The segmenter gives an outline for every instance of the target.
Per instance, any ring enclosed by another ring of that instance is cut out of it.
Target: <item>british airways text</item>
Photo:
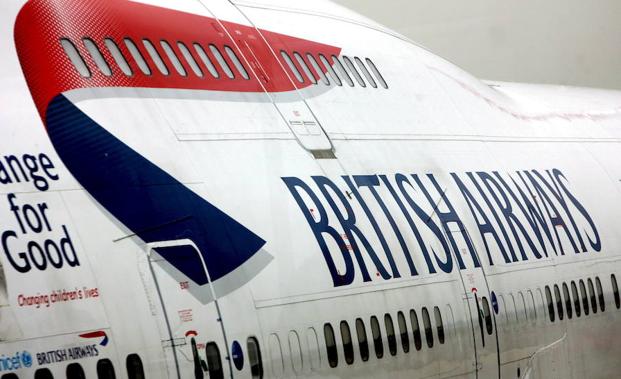
[[[314,176],[307,180],[295,177],[282,178],[308,223],[326,262],[335,286],[345,286],[353,283],[358,274],[364,282],[371,281],[373,276],[388,279],[442,272],[449,273],[456,268],[478,267],[482,265],[509,264],[566,255],[602,251],[601,241],[596,224],[586,209],[570,189],[570,183],[559,169],[544,170],[527,170],[510,173],[480,172],[452,173],[441,180],[434,174],[355,175],[332,179],[322,176]],[[484,250],[477,253],[474,238],[482,240]]]

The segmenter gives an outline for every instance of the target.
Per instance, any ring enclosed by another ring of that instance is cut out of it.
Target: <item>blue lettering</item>
[[[379,226],[368,207],[362,198],[358,190],[354,185],[349,177],[343,175],[343,179],[351,190],[354,196],[359,203],[363,209],[381,243],[387,258],[392,271],[392,275],[395,279],[401,277],[395,262],[391,251],[381,230]]]
[[[338,232],[328,224],[328,216],[326,211],[315,194],[305,182],[295,177],[282,178],[304,215],[315,237],[324,257],[333,281],[335,287],[347,285],[352,283],[354,278],[354,269],[352,260],[345,243]],[[337,269],[326,242],[323,235],[326,234],[333,238],[339,247],[345,266],[345,272],[341,275]],[[315,217],[307,207],[299,192],[301,189],[308,195],[315,206],[318,213],[318,221]]]
[[[356,225],[356,217],[349,203],[338,187],[331,181],[327,178],[322,176],[312,176],[313,179],[328,202],[340,223],[346,236],[349,241],[361,271],[364,282],[371,281],[371,280],[363,258],[357,242],[356,237],[358,238],[377,269],[377,271],[383,279],[391,279],[390,275],[386,270],[373,249],[364,235]],[[342,214],[339,208],[330,194],[328,190],[329,188],[337,197],[345,209],[345,214]]]

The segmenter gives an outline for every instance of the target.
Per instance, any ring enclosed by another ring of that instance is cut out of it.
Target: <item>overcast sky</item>
[[[621,0],[334,0],[405,35],[475,75],[485,79],[539,83],[551,83],[621,89]]]

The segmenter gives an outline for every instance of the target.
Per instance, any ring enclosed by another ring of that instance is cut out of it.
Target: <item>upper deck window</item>
[[[249,80],[249,76],[246,70],[237,56],[233,50],[229,46],[225,46],[224,48],[227,54],[240,74],[241,74],[244,79]]]
[[[167,55],[170,61],[172,62],[173,66],[178,73],[183,76],[187,76],[187,74],[185,69],[179,59],[170,45],[167,41],[161,39],[160,43],[162,47]]]
[[[196,51],[203,63],[210,73],[214,78],[219,78],[219,74],[217,70],[205,51],[202,46],[197,43],[194,43],[193,45]]]
[[[91,77],[91,73],[83,58],[73,43],[69,40],[64,38],[60,40],[63,49],[73,65],[81,76],[87,78]]]
[[[330,85],[330,83],[328,79],[313,55],[309,53],[306,54],[308,60],[311,64],[316,73],[318,74],[322,83],[326,85]]]
[[[151,42],[151,41],[147,39],[143,39],[143,43],[152,60],[160,72],[164,75],[169,75],[169,71],[159,54],[159,53],[155,47]]]
[[[108,50],[115,61],[115,62],[120,68],[123,73],[127,76],[131,76],[133,73],[126,59],[123,55],[118,46],[111,38],[105,38],[104,43]]]
[[[304,80],[301,74],[288,54],[283,50],[282,52],[281,50],[281,55],[293,73],[298,82],[302,83],[305,81]]]
[[[211,44],[209,46],[211,52],[222,69],[229,78],[232,79],[234,78],[234,75],[231,69],[219,50],[215,45]]]
[[[337,70],[341,76],[350,87],[354,87],[354,83],[353,81],[338,58],[334,55],[333,54],[332,58],[337,69]]]
[[[104,58],[95,42],[89,38],[83,38],[83,42],[85,46],[92,58],[95,63],[101,72],[106,76],[111,76],[112,72],[108,64]]]
[[[305,74],[313,84],[317,84],[317,81],[315,77],[300,54],[296,52],[293,52],[294,56],[298,62],[298,63],[304,72]]]
[[[347,67],[354,77],[361,87],[366,87],[366,84],[362,78],[360,74],[349,57],[345,56],[343,58]]]
[[[333,80],[338,86],[342,86],[342,83],[339,77],[334,70],[328,60],[324,55],[320,54],[319,53],[319,57],[322,63],[326,68],[329,74]]]
[[[370,73],[360,58],[356,57],[354,59],[356,63],[360,69],[367,80],[373,88],[377,88],[377,85],[375,81]]]
[[[136,62],[141,71],[146,75],[151,75],[151,70],[147,63],[144,59],[141,53],[133,41],[129,38],[125,38],[124,41],[127,48],[132,56]]]
[[[366,57],[366,61],[369,66],[371,70],[382,86],[383,88],[388,89],[388,87],[387,83],[371,59],[367,58]]]
[[[192,55],[190,51],[185,44],[181,42],[177,42],[177,46],[181,52],[186,61],[187,62],[194,73],[196,75],[199,77],[203,77],[203,73],[199,66]]]

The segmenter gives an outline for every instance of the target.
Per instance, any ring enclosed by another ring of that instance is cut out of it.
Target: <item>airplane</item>
[[[481,81],[393,31],[329,1],[269,0],[7,0],[0,2],[0,100],[0,379],[376,378],[617,378],[621,369],[620,265],[621,95],[618,91]]]

